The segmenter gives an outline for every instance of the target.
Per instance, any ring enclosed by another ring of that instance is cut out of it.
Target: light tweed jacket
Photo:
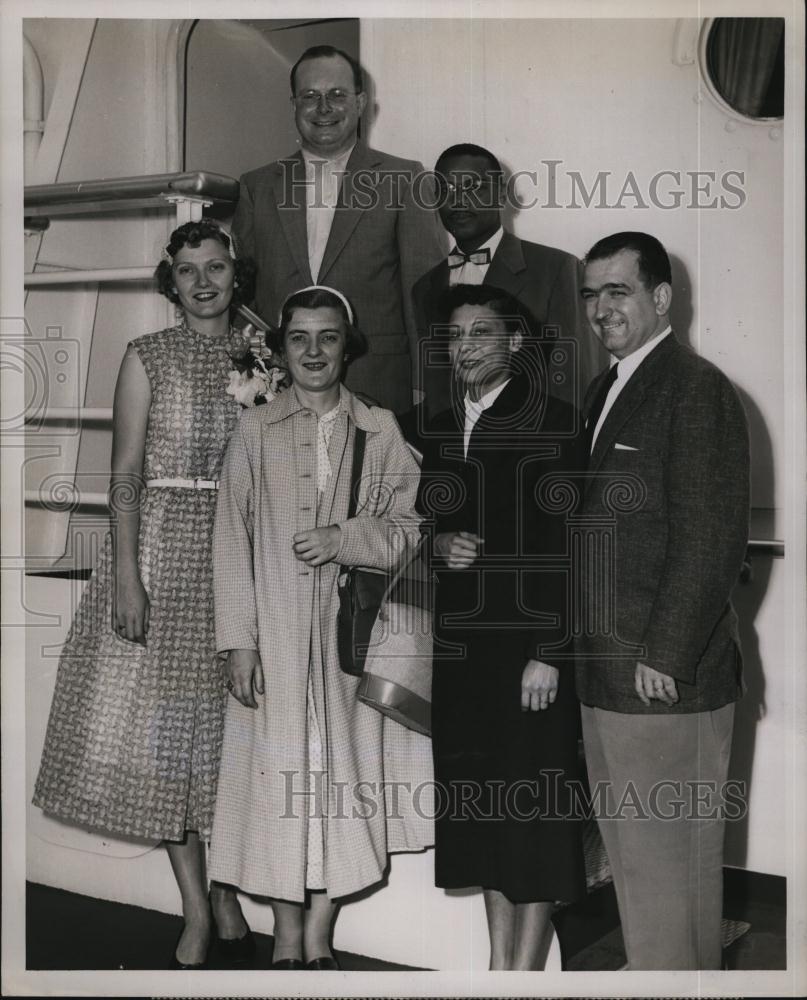
[[[369,352],[351,365],[346,381],[353,390],[365,392],[396,412],[406,412],[412,405],[410,373],[417,359],[417,333],[411,299],[412,284],[443,257],[432,186],[420,163],[369,148],[359,141],[349,157],[340,186],[339,198],[317,281],[342,291],[352,303],[360,329],[367,335]],[[240,178],[240,195],[232,227],[241,254],[253,258],[257,267],[256,308],[268,322],[276,322],[282,303],[292,293],[313,283],[308,257],[306,219],[306,181],[302,152],[249,172]]]
[[[333,473],[317,511],[317,420],[291,389],[267,405],[245,411],[225,456],[214,537],[214,588],[217,649],[248,648],[260,650],[266,688],[256,711],[229,698],[211,848],[210,877],[256,894],[293,901],[304,900],[308,804],[306,697],[309,667],[326,762],[330,799],[325,827],[325,883],[330,895],[337,898],[363,889],[382,879],[389,852],[422,849],[432,843],[431,803],[423,787],[432,779],[430,742],[356,701],[357,679],[340,672],[336,649],[337,578],[340,564],[389,569],[419,541],[418,517],[413,508],[420,474],[391,413],[378,407],[371,410],[342,387],[342,407],[328,449]],[[339,523],[342,539],[337,561],[315,570],[293,557],[292,538],[299,530]],[[368,432],[357,516],[346,521],[353,440],[356,426]],[[383,785],[401,781],[397,809],[389,809],[391,790]],[[420,785],[420,814],[410,807]]]

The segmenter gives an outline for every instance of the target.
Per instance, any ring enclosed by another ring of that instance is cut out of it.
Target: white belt
[[[215,490],[219,488],[219,480],[197,478],[193,479],[174,478],[172,479],[166,478],[164,479],[157,479],[147,480],[145,484],[147,488],[172,487],[201,490]]]

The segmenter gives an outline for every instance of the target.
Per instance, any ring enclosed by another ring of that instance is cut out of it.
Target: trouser
[[[728,771],[735,705],[730,704],[714,711],[685,714],[646,715],[618,713],[582,705],[583,738],[594,807],[612,871],[629,968],[633,970],[704,970],[721,968],[722,865],[724,830],[722,794]]]

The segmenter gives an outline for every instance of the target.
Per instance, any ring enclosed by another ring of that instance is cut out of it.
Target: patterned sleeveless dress
[[[213,628],[211,543],[217,491],[158,486],[144,490],[139,533],[139,561],[142,581],[150,600],[150,621],[146,647],[121,639],[112,628],[112,549],[110,536],[85,591],[61,655],[44,748],[33,802],[61,819],[123,835],[180,841],[188,829],[207,839],[211,830],[227,691],[215,648]],[[241,408],[225,391],[236,340],[204,336],[182,325],[138,338],[131,343],[146,370],[152,394],[145,450],[144,480],[167,478],[218,478],[226,445]]]

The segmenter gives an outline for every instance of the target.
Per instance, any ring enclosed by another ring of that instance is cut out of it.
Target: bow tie
[[[457,246],[450,253],[448,257],[448,268],[453,269],[461,267],[466,263],[470,263],[481,266],[488,265],[491,259],[490,249],[486,248],[474,251],[468,254],[463,253]]]

